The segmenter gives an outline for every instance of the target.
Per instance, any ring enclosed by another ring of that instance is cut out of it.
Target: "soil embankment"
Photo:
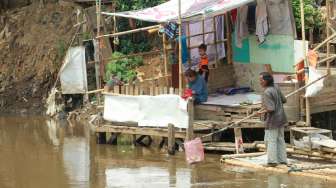
[[[19,8],[3,11],[0,15],[0,112],[9,112],[14,113],[21,112],[42,112],[45,99],[50,88],[54,83],[57,74],[70,41],[76,30],[73,26],[76,22],[76,10],[74,6],[63,6],[57,3],[48,3],[42,8],[35,4]]]

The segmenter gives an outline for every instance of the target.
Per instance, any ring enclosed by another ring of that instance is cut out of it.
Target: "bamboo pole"
[[[111,37],[121,36],[123,35],[130,34],[138,32],[151,30],[153,29],[157,29],[161,26],[159,25],[153,25],[155,26],[150,26],[136,29],[125,31],[109,34],[104,35],[100,35],[95,38]]]
[[[326,23],[327,27],[326,25],[327,33],[327,39],[330,35],[331,31],[328,27],[328,23],[330,22],[331,11],[330,8],[331,10],[330,1],[328,0],[326,0],[327,14]],[[330,54],[330,43],[328,40],[327,45],[327,58],[329,58]],[[327,61],[327,73],[330,74],[330,61]]]
[[[168,75],[168,62],[167,51],[166,40],[166,36],[163,32],[162,39],[163,37],[163,53],[164,65],[164,69],[165,75]],[[169,85],[169,80],[167,76],[166,79],[166,84],[168,88],[170,84]]]
[[[330,56],[322,60],[318,61],[317,65],[318,64],[328,61],[327,62],[336,58],[336,55],[332,55],[334,56]],[[329,72],[326,74],[331,74]],[[330,69],[330,68],[329,67],[329,69]]]
[[[178,3],[178,14],[179,30],[179,95],[183,94],[182,93],[182,81],[183,77],[182,64],[182,23],[181,6],[181,0],[179,0]]]
[[[100,81],[100,40],[97,40],[97,49],[96,55],[97,53],[97,58],[95,64],[96,84],[96,88],[99,89],[100,89],[101,84]],[[97,23],[97,36],[101,35],[100,34],[100,29],[101,13],[100,15],[101,9],[101,0],[97,0],[99,1],[96,1],[96,5]],[[98,92],[96,95],[98,104],[100,104],[100,95]]]
[[[230,154],[222,155],[221,158],[222,160],[225,159],[239,158],[254,157],[261,156],[267,154],[264,152],[257,152],[255,153],[251,153],[235,154]]]
[[[306,50],[306,46],[305,29],[304,11],[304,4],[303,0],[300,0],[300,7],[301,23],[302,41],[303,49],[304,61],[307,68],[309,65],[307,61]],[[306,101],[306,124],[307,126],[311,126],[311,121],[310,104],[308,96],[305,101]],[[306,85],[308,82],[308,80],[306,80]]]
[[[312,50],[315,51],[316,51],[331,40],[336,37],[336,33],[333,34],[326,39],[321,43]]]

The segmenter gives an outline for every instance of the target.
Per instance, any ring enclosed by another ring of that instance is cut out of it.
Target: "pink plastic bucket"
[[[196,139],[189,141],[185,142],[184,145],[186,157],[186,161],[190,164],[191,164],[203,161],[204,159],[204,148],[202,142],[203,141],[199,138],[196,138]]]

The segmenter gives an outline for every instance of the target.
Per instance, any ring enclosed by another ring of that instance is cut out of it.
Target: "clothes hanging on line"
[[[258,39],[259,44],[261,44],[265,42],[266,40],[266,36],[268,33],[268,21],[267,8],[265,0],[257,0],[256,15],[256,35]]]

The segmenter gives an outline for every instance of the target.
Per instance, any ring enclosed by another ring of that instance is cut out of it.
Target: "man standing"
[[[287,119],[284,110],[283,105],[286,101],[286,99],[278,87],[274,85],[274,80],[272,75],[268,72],[264,72],[260,74],[260,83],[264,90],[262,102],[263,107],[265,110],[260,114],[264,114],[265,128],[265,141],[267,148],[267,152],[268,162],[267,166],[273,167],[279,164],[287,164],[286,145],[284,138],[284,127],[287,123]]]

